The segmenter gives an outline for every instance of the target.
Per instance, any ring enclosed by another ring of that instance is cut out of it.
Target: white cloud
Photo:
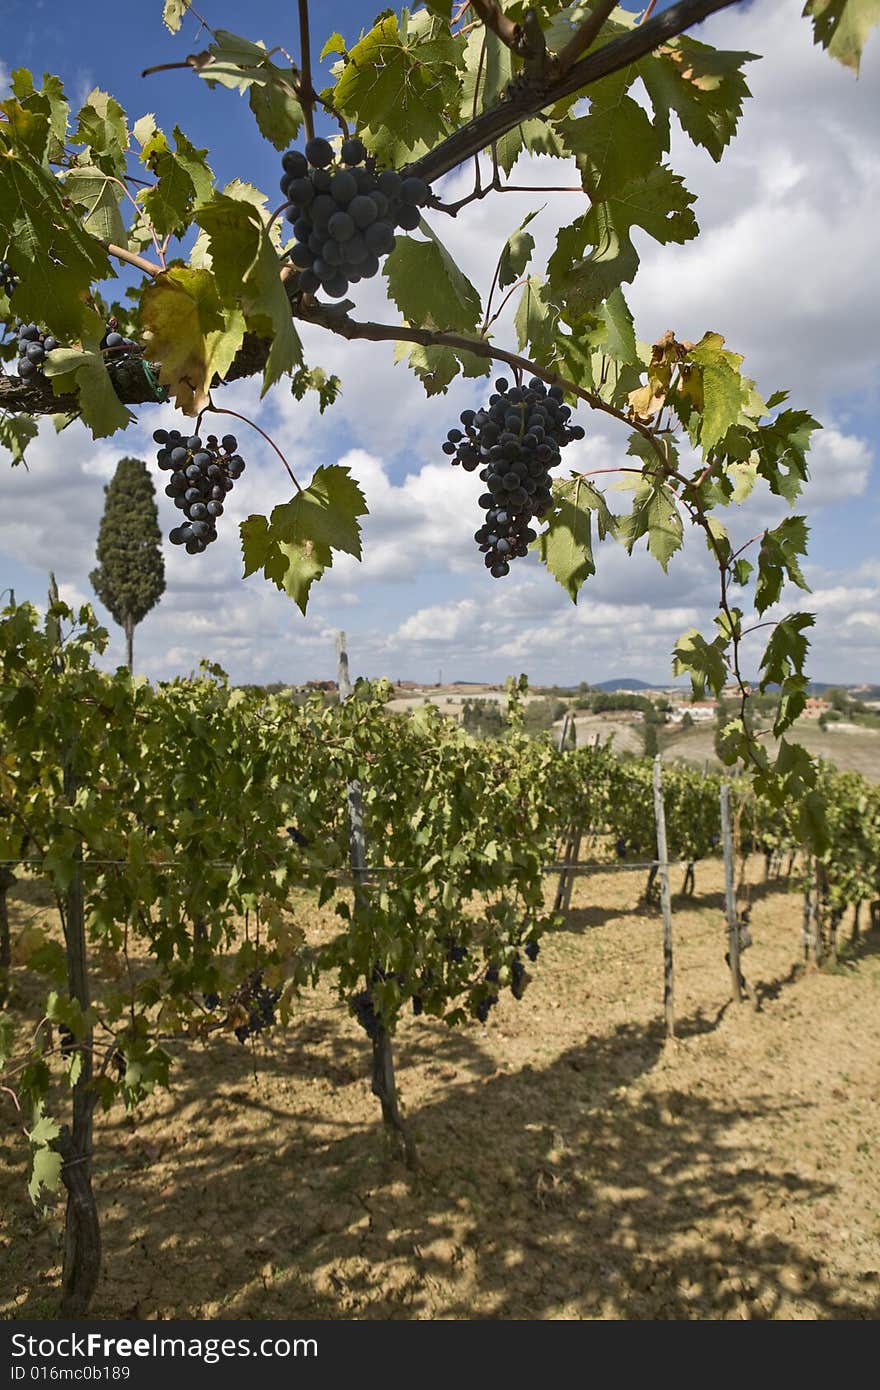
[[[474,600],[466,599],[452,605],[434,605],[417,611],[402,624],[395,635],[400,641],[431,644],[448,643],[468,637],[474,628],[478,610]]]
[[[866,440],[860,437],[845,434],[833,427],[827,427],[814,436],[808,459],[810,470],[810,480],[804,492],[805,503],[809,509],[835,504],[865,494],[874,457],[873,451]]]

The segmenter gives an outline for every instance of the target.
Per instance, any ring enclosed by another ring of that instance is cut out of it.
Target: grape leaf
[[[195,415],[207,405],[210,384],[216,372],[222,379],[244,338],[245,322],[240,309],[224,306],[212,273],[208,270],[179,267],[157,276],[144,290],[141,301],[141,331],[150,360],[160,362],[160,379],[174,394],[177,405],[184,413]]]
[[[192,0],[164,0],[163,13],[163,20],[168,29],[173,33],[177,33],[181,26],[182,21],[190,6]]]
[[[297,135],[304,119],[297,92],[298,72],[291,66],[281,66],[276,63],[262,42],[254,42],[224,29],[212,30],[214,39],[207,50],[188,56],[187,62],[212,88],[216,85],[241,92],[248,92],[250,106],[262,135],[278,149],[284,149]]]
[[[305,615],[311,586],[332,564],[333,549],[361,557],[359,517],[368,513],[363,495],[346,466],[331,465],[318,468],[309,486],[291,500],[274,508],[268,521],[264,516],[252,516],[240,525],[245,577],[259,570],[292,598]]]
[[[264,374],[262,394],[285,373],[302,361],[302,347],[293,322],[290,303],[279,275],[278,256],[266,231],[265,219],[252,202],[219,195],[206,206],[196,211],[193,218],[208,234],[212,266],[217,288],[226,306],[240,305],[249,329],[273,340]]]
[[[38,162],[43,162],[50,136],[50,127],[48,109],[41,111],[30,110],[14,99],[8,99],[0,103],[0,112],[4,118],[7,130],[7,136],[18,149],[26,152]]]
[[[127,234],[118,202],[123,195],[123,189],[97,166],[75,166],[68,171],[64,180],[64,184],[68,197],[83,210],[82,222],[92,234],[101,240],[124,246]]]
[[[709,642],[695,629],[690,629],[680,637],[673,650],[673,672],[675,676],[686,674],[691,678],[693,697],[699,700],[705,693],[707,684],[716,697],[720,697],[727,678],[727,665],[725,660],[726,640],[722,635]]]
[[[637,484],[631,513],[617,519],[617,534],[630,555],[636,541],[647,534],[648,549],[666,573],[670,557],[682,546],[683,532],[682,519],[668,489],[651,480],[644,479]]]
[[[755,429],[755,447],[758,473],[769,483],[771,492],[791,502],[798,496],[808,476],[806,457],[813,432],[821,428],[820,424],[806,412],[789,409],[781,412],[774,421]]]
[[[880,0],[807,0],[802,15],[812,18],[815,42],[821,45],[833,57],[843,64],[850,67],[858,76],[862,52],[872,27],[880,21]]]
[[[32,318],[60,338],[77,338],[83,320],[83,299],[93,283],[111,274],[107,255],[100,243],[83,228],[78,217],[62,206],[63,186],[31,156],[6,144],[5,133],[0,125],[0,240],[16,247],[16,270],[20,278],[16,291],[16,311],[22,319]]]
[[[0,418],[0,447],[9,450],[12,456],[12,466],[16,465],[24,460],[26,447],[38,434],[38,424],[31,416],[22,414],[2,414]]]
[[[756,55],[746,52],[717,50],[688,36],[680,35],[639,62],[639,74],[646,88],[655,113],[655,127],[662,140],[662,148],[668,151],[670,144],[670,112],[675,112],[682,127],[693,143],[706,149],[717,163],[736,131],[744,99],[751,95],[741,70],[746,63],[758,60]]]
[[[686,363],[697,368],[697,373],[689,373],[687,394],[692,398],[701,418],[699,441],[705,456],[722,439],[739,417],[746,390],[739,368],[743,360],[741,356],[724,348],[724,339],[720,334],[707,332],[696,346],[688,351]]]
[[[523,289],[514,318],[514,325],[520,352],[528,345],[531,356],[538,365],[547,365],[553,353],[559,317],[558,310],[550,299],[550,288],[537,276],[530,276]]]
[[[547,528],[531,546],[556,580],[575,602],[585,580],[596,572],[592,548],[592,513],[596,512],[600,540],[611,530],[613,521],[603,495],[583,478],[574,477],[569,480],[556,480],[553,485],[553,509],[549,515]]]
[[[499,259],[498,286],[501,290],[515,283],[523,273],[535,248],[534,238],[524,230],[529,224],[543,209],[543,207],[531,211],[506,241]]]
[[[417,241],[409,237],[399,237],[395,248],[385,259],[384,268],[390,295],[408,323],[423,327],[465,332],[474,330],[478,325],[481,309],[479,294],[432,232],[426,226],[430,241]]]
[[[326,41],[323,46],[319,55],[319,59],[322,63],[326,56],[333,54],[345,55],[346,51],[346,46],[344,38],[338,31],[334,31]]]
[[[270,518],[271,527],[279,539],[291,543],[309,540],[361,558],[360,526],[357,518],[368,513],[365,501],[359,486],[345,465],[325,465],[317,469],[308,487],[290,501],[274,508]]]
[[[732,464],[728,470],[729,475],[734,485],[732,497],[735,503],[740,504],[748,498],[757,482],[757,461],[746,460]]]
[[[32,1201],[36,1203],[42,1190],[52,1192],[58,1189],[61,1179],[62,1155],[48,1146],[47,1142],[40,1140],[32,1150],[31,1163],[31,1170],[28,1182],[28,1191]],[[44,1117],[32,1132],[32,1137],[40,1125],[44,1125],[43,1133],[48,1134],[53,1130],[52,1138],[56,1137],[60,1131],[58,1125]]]
[[[647,178],[633,182],[606,200],[595,203],[586,214],[558,232],[556,249],[547,264],[553,293],[562,297],[571,315],[578,316],[607,298],[614,289],[634,278],[639,261],[630,233],[634,226],[641,227],[662,244],[673,242],[683,243],[697,235],[698,227],[691,206],[695,200],[678,177],[666,166],[658,166]]]
[[[601,106],[594,96],[589,115],[560,122],[558,129],[568,151],[575,154],[585,189],[593,202],[602,201],[625,188],[632,181],[645,178],[659,162],[663,151],[662,143],[645,110],[630,97],[618,91],[607,106]]]
[[[412,345],[407,342],[400,341],[395,344],[394,359],[396,363],[406,357],[412,370],[422,383],[428,396],[445,393],[452,380],[460,373],[466,377],[484,377],[490,374],[492,363],[487,359],[465,351],[437,345]]]
[[[810,592],[799,565],[797,557],[806,554],[808,529],[805,517],[791,516],[786,518],[775,528],[764,533],[759,551],[755,599],[755,610],[761,615],[779,599],[786,578],[804,591]]]
[[[12,70],[11,85],[13,93],[23,105],[48,114],[51,136],[47,152],[48,159],[61,160],[68,131],[69,105],[66,99],[61,79],[51,74],[43,74],[43,88],[35,89],[32,75],[25,67]]]
[[[632,316],[621,289],[614,289],[604,303],[599,306],[594,314],[586,317],[592,326],[585,336],[585,341],[603,354],[619,362],[642,367],[637,347]]]
[[[158,179],[153,187],[139,192],[137,196],[156,232],[161,236],[171,233],[182,235],[190,221],[194,207],[210,198],[214,178],[205,158],[207,150],[195,148],[176,125],[173,131],[175,150],[171,149],[163,132],[156,127],[151,117],[145,117],[135,128],[136,137],[142,142],[140,160]]]
[[[367,146],[381,161],[397,165],[421,151],[431,147],[448,132],[446,108],[457,101],[460,87],[459,68],[463,61],[460,48],[445,24],[425,12],[413,15],[404,14],[401,28],[396,15],[387,11],[348,53],[332,95],[333,105],[354,119]]]
[[[90,148],[91,162],[107,173],[122,179],[126,172],[126,153],[129,142],[129,134],[124,110],[114,97],[96,87],[89,94],[78,115],[78,122],[74,139]]]
[[[290,82],[270,71],[266,80],[252,82],[249,93],[249,104],[261,133],[277,150],[285,150],[297,137],[303,122],[303,114],[301,104]]]
[[[77,391],[83,421],[90,427],[94,438],[108,437],[127,426],[135,417],[119,399],[115,391],[101,352],[98,348],[82,349],[59,348],[48,354],[44,367],[44,374],[52,380],[56,395]]]
[[[341,380],[333,373],[329,377],[321,367],[310,368],[301,365],[291,377],[291,392],[295,399],[302,400],[309,389],[318,395],[319,413],[323,414],[328,407],[334,404],[341,392]]]

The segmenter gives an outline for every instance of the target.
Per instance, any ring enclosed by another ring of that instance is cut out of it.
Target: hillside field
[[[97,1121],[95,1185],[104,1231],[105,1264],[92,1315],[107,1318],[874,1319],[880,1311],[880,1199],[875,1182],[880,1143],[880,934],[868,931],[838,968],[803,972],[799,900],[783,883],[763,884],[763,861],[751,861],[753,944],[742,961],[761,1008],[730,1003],[719,864],[698,864],[694,900],[674,898],[677,1040],[667,1043],[663,1033],[661,927],[657,911],[639,907],[642,872],[603,873],[577,880],[565,926],[545,941],[522,1003],[506,992],[487,1023],[452,1032],[434,1021],[407,1018],[396,1039],[400,1089],[421,1155],[421,1171],[412,1177],[388,1150],[367,1077],[369,1051],[365,1036],[326,984],[298,1004],[289,1029],[275,1028],[254,1051],[222,1036],[207,1047],[176,1042],[171,1091],[156,1092],[136,1116],[115,1109]],[[62,1207],[35,1213],[26,1194],[26,1149],[4,1105],[0,1170],[0,1317],[55,1317]],[[10,893],[13,932],[47,917],[45,889],[27,882]],[[302,920],[315,940],[338,926],[335,919],[305,903]],[[26,981],[14,971],[17,1008],[27,1010]]]
[[[802,721],[795,726],[789,737],[802,745],[812,754],[823,759],[842,772],[857,772],[874,782],[880,782],[880,731],[856,726],[832,731],[832,726],[823,731],[816,722]],[[714,754],[714,723],[669,734],[664,728],[660,730],[663,757],[670,762],[677,759],[700,766],[707,763],[710,769],[718,770],[723,766]],[[765,744],[772,758],[778,746],[774,739],[768,738]]]

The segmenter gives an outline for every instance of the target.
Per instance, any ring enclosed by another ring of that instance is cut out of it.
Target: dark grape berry
[[[315,137],[307,142],[305,149],[305,156],[309,165],[317,169],[323,169],[330,165],[333,159],[333,152],[332,147],[328,141],[321,137]]]
[[[306,156],[298,150],[293,149],[286,152],[282,158],[282,164],[286,175],[291,179],[301,178],[305,177],[308,171],[308,162]]]
[[[465,410],[460,417],[464,430],[451,429],[441,447],[455,464],[470,472],[478,468],[487,490],[479,497],[478,504],[486,513],[486,524],[474,534],[486,566],[494,578],[506,577],[513,559],[524,556],[538,535],[529,523],[548,512],[552,499],[550,470],[561,462],[560,449],[584,435],[581,427],[569,425],[570,409],[562,404],[562,390],[556,386],[549,390],[539,378],[532,378],[526,387],[510,386],[506,378],[498,378],[487,406],[479,411]]]
[[[362,164],[366,157],[366,148],[358,138],[349,138],[342,143],[340,153],[342,162],[347,165],[354,166]]]

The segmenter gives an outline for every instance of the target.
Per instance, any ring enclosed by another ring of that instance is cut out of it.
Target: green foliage
[[[858,76],[862,51],[872,28],[880,21],[880,2],[876,0],[807,0],[803,13],[812,19],[816,41],[840,62],[851,67]]]
[[[361,553],[359,517],[368,513],[363,495],[346,466],[330,465],[317,470],[308,488],[299,492],[291,501],[274,508],[270,518],[252,516],[240,525],[246,577],[260,569],[279,588],[288,593],[305,614],[310,586],[331,565],[333,550],[349,553],[359,560]]]
[[[457,107],[463,61],[460,46],[450,34],[448,24],[424,11],[397,15],[387,10],[346,54],[338,66],[336,84],[331,94],[334,105],[356,123],[361,138],[382,163],[398,166],[426,150],[450,131],[449,117]]]
[[[408,322],[417,326],[444,329],[466,333],[476,329],[480,314],[480,297],[433,233],[425,226],[430,239],[424,243],[408,237],[399,237],[395,248],[384,261],[390,295]]]

